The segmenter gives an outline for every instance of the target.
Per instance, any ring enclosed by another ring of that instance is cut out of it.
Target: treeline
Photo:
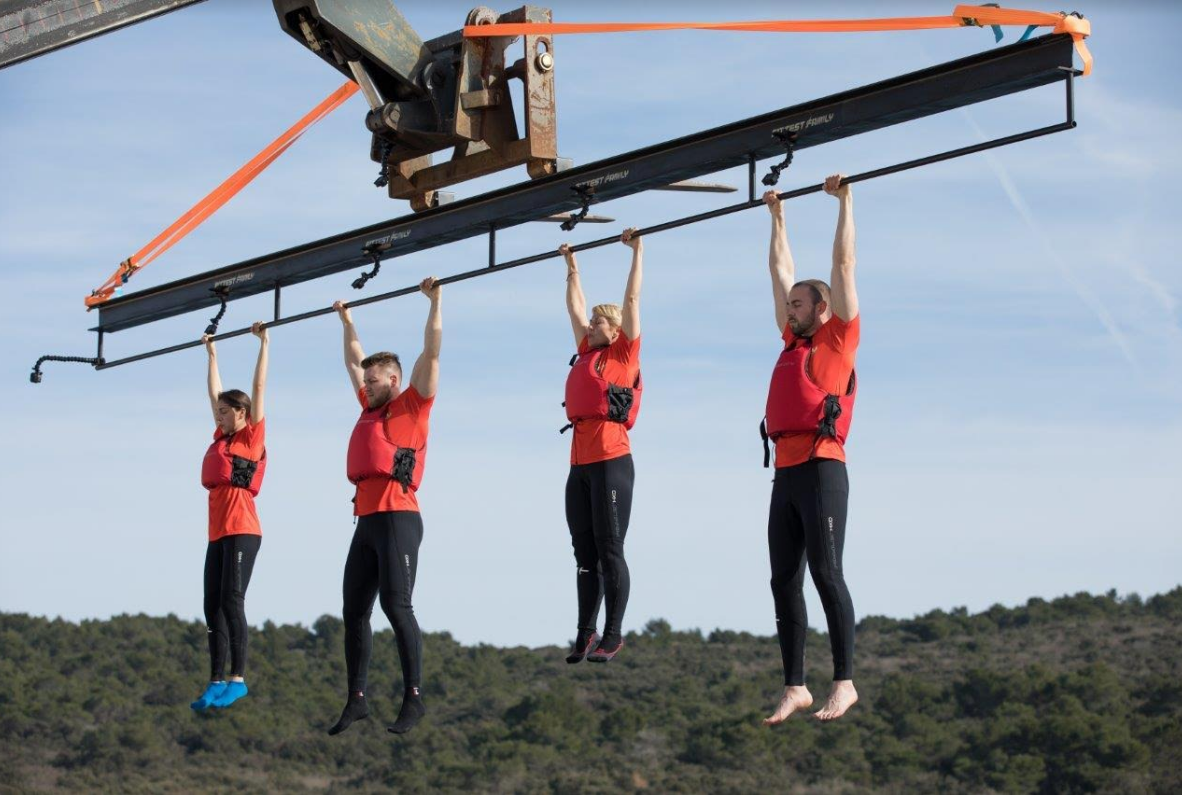
[[[630,636],[625,654],[607,666],[564,665],[564,650],[462,646],[444,632],[425,637],[426,720],[407,738],[393,738],[383,728],[395,716],[402,688],[391,633],[375,636],[370,695],[374,716],[337,738],[325,736],[342,703],[342,624],[326,615],[309,628],[268,624],[252,632],[248,698],[224,713],[196,716],[187,708],[206,674],[205,625],[170,617],[127,616],[78,624],[0,613],[0,791],[277,792],[344,790],[419,792],[904,792],[979,793],[1182,792],[1182,588],[1151,598],[1079,595],[977,613],[936,611],[907,621],[868,616],[860,623],[857,680],[862,700],[842,721],[823,725],[802,716],[772,731],[760,725],[782,688],[775,640],[731,631],[675,631],[660,619]],[[809,636],[810,686],[819,701],[827,691],[828,639],[814,632]]]

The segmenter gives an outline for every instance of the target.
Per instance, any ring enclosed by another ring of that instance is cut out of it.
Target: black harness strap
[[[560,435],[573,428],[573,422],[569,422],[559,430]],[[568,365],[569,367],[573,367],[579,356],[578,352],[570,358]],[[566,401],[563,401],[561,405],[565,408],[566,406]]]

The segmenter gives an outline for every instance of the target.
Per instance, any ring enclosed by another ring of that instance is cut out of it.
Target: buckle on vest
[[[391,477],[402,485],[403,492],[407,493],[413,481],[413,476],[416,465],[416,449],[399,447],[395,452],[393,468]]]
[[[258,462],[247,459],[240,456],[233,456],[231,461],[232,467],[230,479],[231,486],[247,489],[251,486],[252,481],[258,466]]]

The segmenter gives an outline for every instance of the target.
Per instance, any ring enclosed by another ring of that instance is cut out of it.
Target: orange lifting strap
[[[691,29],[761,32],[860,32],[999,26],[1052,27],[1052,33],[1070,33],[1083,62],[1085,76],[1091,73],[1092,59],[1083,41],[1090,33],[1090,23],[1081,16],[971,5],[957,5],[951,16],[914,17],[853,20],[826,20],[690,23],[520,23],[465,26],[463,33],[468,38],[479,37]],[[312,125],[333,111],[360,88],[351,81],[347,81],[284,133],[139,251],[122,262],[106,282],[84,300],[88,310],[104,303],[135,273],[176,243],[223,205],[283,153]]]
[[[105,283],[84,300],[88,310],[105,302],[137,271],[145,266],[181,239],[221,207],[281,155],[310,127],[333,111],[360,89],[353,81],[347,81],[232,175],[135,254],[123,261]]]
[[[990,6],[958,5],[950,16],[908,17],[853,20],[791,20],[740,22],[684,23],[518,23],[465,26],[462,33],[467,38],[503,36],[603,33],[690,29],[759,32],[870,32],[964,27],[1019,26],[1052,27],[1054,33],[1069,33],[1084,64],[1083,75],[1091,74],[1092,59],[1083,41],[1090,34],[1090,23],[1079,15],[998,8]]]

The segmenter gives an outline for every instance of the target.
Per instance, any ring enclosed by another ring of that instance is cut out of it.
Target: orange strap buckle
[[[110,299],[133,274],[147,265],[174,245],[226,203],[288,149],[307,129],[333,111],[359,90],[357,84],[347,81],[255,156],[131,257],[125,259],[104,283],[84,299],[88,310],[100,305]]]

